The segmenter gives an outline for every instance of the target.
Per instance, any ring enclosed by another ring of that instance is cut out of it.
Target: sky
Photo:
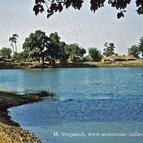
[[[52,16],[48,19],[46,17],[46,11],[36,17],[33,11],[33,7],[35,0],[0,0],[0,48],[5,47],[11,48],[10,45],[9,38],[15,33],[19,35],[18,40],[17,38],[18,51],[22,51],[22,45],[24,42],[26,37],[28,37],[30,33],[34,33],[36,29],[37,30],[41,30],[46,32],[47,37],[50,33],[57,32],[61,38],[61,41],[65,41],[68,44],[74,43],[78,43],[80,47],[87,49],[93,47],[95,47],[101,51],[103,50],[105,42],[113,42],[115,45],[115,52],[122,55],[127,55],[127,49],[133,45],[139,43],[139,39],[143,36],[143,15],[140,16],[136,14],[136,9],[134,4],[130,4],[128,8],[124,18],[117,19],[116,15],[118,11],[106,4],[105,7],[98,10],[94,13],[90,11],[90,5],[89,0],[85,0],[85,1],[81,10],[75,10],[72,8],[68,9],[64,9],[61,13],[57,13]]]

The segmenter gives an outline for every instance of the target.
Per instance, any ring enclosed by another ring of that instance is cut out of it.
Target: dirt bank
[[[13,93],[3,92],[0,91],[0,143],[41,143],[41,141],[33,134],[28,131],[24,130],[21,128],[20,128],[19,124],[14,122],[10,120],[10,115],[9,117],[7,109],[11,107],[17,106],[29,103],[37,102],[43,100],[44,97],[47,96],[53,96],[52,94],[42,91],[44,92],[42,92],[29,95],[17,95]]]

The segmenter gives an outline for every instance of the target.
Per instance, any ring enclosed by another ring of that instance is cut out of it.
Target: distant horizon
[[[34,0],[29,0],[28,2],[24,0],[18,1],[19,0],[15,0],[8,2],[0,2],[0,5],[4,8],[0,10],[0,20],[1,18],[0,25],[0,49],[4,47],[11,48],[10,45],[9,38],[15,33],[19,35],[17,42],[18,48],[18,52],[22,50],[22,45],[24,42],[25,38],[29,36],[29,34],[35,32],[35,30],[41,30],[45,32],[47,36],[51,33],[57,32],[61,38],[61,41],[68,43],[66,44],[77,43],[81,47],[86,49],[93,47],[97,48],[98,50],[103,51],[105,41],[110,43],[110,42],[115,44],[115,53],[118,53],[120,55],[127,55],[128,49],[133,45],[138,43],[140,38],[143,37],[143,25],[142,27],[143,20],[141,15],[136,14],[135,8],[133,4],[130,4],[128,8],[124,18],[117,19],[116,15],[118,11],[106,5],[102,8],[98,10],[94,13],[89,10],[89,3],[84,3],[80,11],[76,10],[73,10],[73,8],[67,9],[60,13],[57,13],[48,19],[46,17],[46,12],[42,13],[37,16],[36,17],[33,11]]]

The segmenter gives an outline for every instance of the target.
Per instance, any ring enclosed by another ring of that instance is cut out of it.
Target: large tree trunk
[[[14,46],[12,42],[11,44],[12,49],[13,55],[14,53]]]
[[[42,57],[42,65],[44,65],[44,57]]]
[[[15,41],[15,53],[17,53],[17,46]]]
[[[40,54],[42,65],[44,65],[44,52],[43,54],[42,50],[40,50]]]

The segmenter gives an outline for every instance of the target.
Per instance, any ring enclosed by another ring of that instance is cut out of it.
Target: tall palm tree
[[[11,44],[13,53],[17,53],[17,46],[16,42],[17,44],[17,39],[18,35],[17,34],[13,34],[12,37],[9,38],[9,41],[11,41]]]
[[[14,54],[14,44],[13,46],[14,38],[12,37],[10,37],[9,40],[11,43],[12,51]]]

